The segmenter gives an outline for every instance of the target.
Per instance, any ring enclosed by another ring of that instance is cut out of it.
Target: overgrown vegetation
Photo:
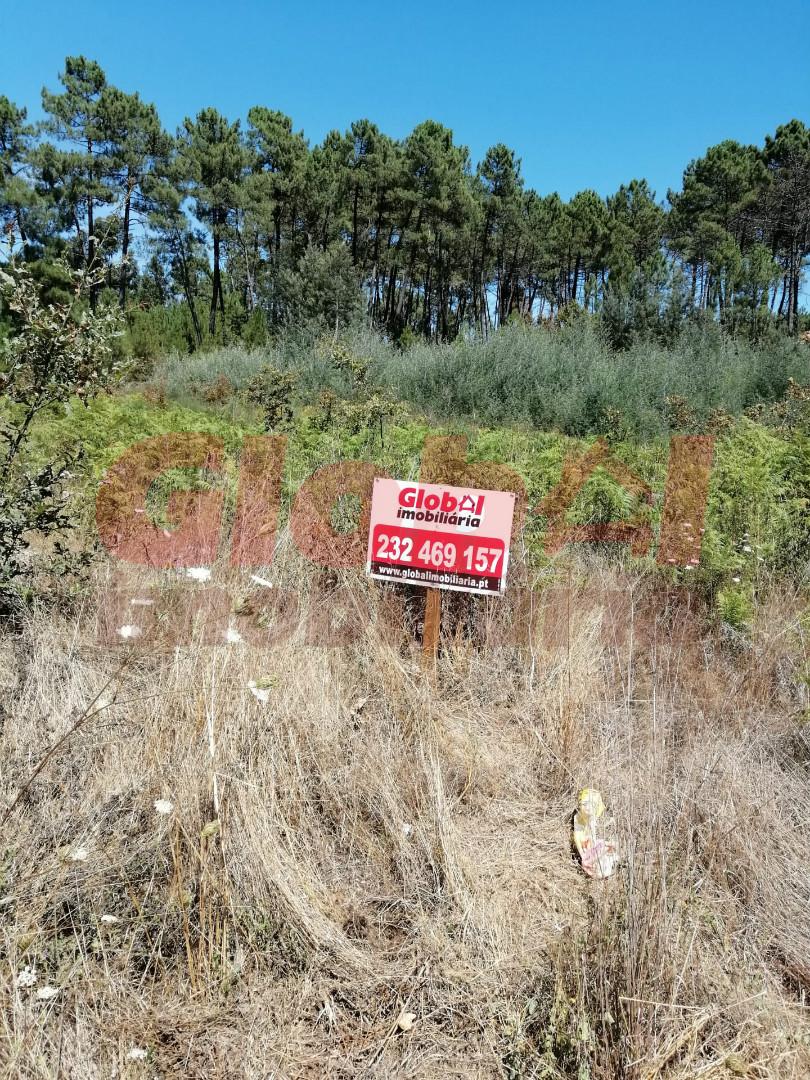
[[[724,417],[766,416],[768,407],[784,398],[792,381],[802,386],[810,382],[810,344],[778,336],[760,345],[729,337],[713,325],[685,329],[668,347],[647,341],[618,354],[607,344],[596,321],[584,316],[565,328],[549,330],[511,323],[485,341],[460,339],[448,346],[414,342],[406,349],[396,348],[369,331],[349,335],[341,347],[368,365],[366,388],[408,403],[417,412],[443,422],[465,421],[491,426],[515,424],[573,435],[603,434],[614,439],[653,438],[673,432],[720,430]],[[157,363],[151,380],[177,400],[200,400],[219,378],[227,378],[235,390],[243,388],[263,363],[297,373],[299,402],[312,405],[325,389],[343,399],[353,397],[356,389],[346,370],[331,361],[332,341],[321,346],[307,338],[292,335],[273,345],[249,352],[237,345],[188,357],[175,355]]]
[[[70,302],[44,304],[40,288],[25,265],[0,271],[0,289],[12,321],[12,334],[0,343],[0,565],[0,611],[6,615],[45,564],[56,570],[85,561],[83,552],[65,547],[66,532],[72,522],[69,492],[64,485],[81,462],[82,446],[73,441],[35,461],[31,450],[36,425],[61,412],[84,407],[99,393],[110,387],[122,373],[123,366],[112,346],[120,320],[116,310],[95,313],[86,309],[86,295],[95,284],[80,271],[72,275],[73,293]],[[31,560],[31,544],[51,542],[50,558]]]

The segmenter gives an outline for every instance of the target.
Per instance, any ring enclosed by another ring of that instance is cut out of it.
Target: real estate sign
[[[373,578],[385,581],[398,581],[422,586],[483,594],[503,594],[505,587],[515,500],[514,493],[473,489],[378,478],[374,482],[367,557],[367,572]]]

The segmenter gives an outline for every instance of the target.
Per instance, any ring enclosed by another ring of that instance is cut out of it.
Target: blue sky
[[[725,137],[754,143],[794,115],[810,123],[810,0],[782,0],[776,19],[764,3],[749,0],[661,3],[656,0],[511,5],[490,2],[385,4],[324,2],[285,4],[248,0],[93,3],[81,0],[0,0],[0,91],[38,117],[41,86],[55,88],[65,54],[83,53],[101,62],[110,81],[155,103],[169,129],[208,104],[242,119],[253,103],[282,109],[314,143],[332,128],[345,129],[351,121],[367,115],[391,136],[402,137],[417,123],[429,117],[449,125],[477,162],[490,144],[502,140],[518,151],[528,186],[567,197],[588,186],[605,195],[633,177],[646,176],[661,198],[679,181],[686,162]]]

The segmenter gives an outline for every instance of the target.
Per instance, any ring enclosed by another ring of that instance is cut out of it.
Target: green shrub
[[[73,291],[66,302],[44,297],[43,287],[26,267],[12,265],[0,272],[0,287],[11,318],[11,332],[0,344],[0,389],[3,405],[0,420],[0,608],[9,613],[17,606],[21,595],[29,591],[39,569],[78,568],[83,560],[64,545],[64,536],[72,521],[70,494],[65,485],[81,458],[81,442],[62,447],[48,445],[38,459],[34,447],[34,429],[38,421],[74,400],[85,404],[114,383],[124,370],[114,345],[120,323],[115,309],[88,310],[85,306],[86,291],[96,283],[80,272],[72,273]],[[52,542],[48,553],[31,551],[34,538]]]
[[[289,424],[292,417],[291,399],[297,380],[293,373],[281,371],[271,365],[264,365],[251,379],[246,389],[246,397],[248,401],[260,407],[262,411],[265,431],[269,433]]]
[[[808,348],[781,336],[759,346],[729,336],[713,323],[687,326],[669,345],[638,343],[619,353],[605,343],[597,320],[584,316],[553,330],[513,321],[484,341],[471,336],[443,346],[415,340],[409,347],[386,341],[371,330],[354,327],[339,342],[319,337],[315,326],[288,333],[256,350],[230,346],[186,356],[178,353],[156,364],[154,377],[165,381],[169,396],[182,401],[200,396],[201,386],[211,384],[220,373],[241,389],[265,363],[283,371],[296,370],[301,401],[314,404],[325,389],[344,399],[357,397],[357,378],[348,365],[334,360],[334,350],[363,360],[365,386],[440,422],[464,422],[487,426],[522,425],[579,437],[605,433],[612,441],[655,438],[676,431],[707,431],[759,404],[764,408],[783,399],[793,380],[807,382]]]
[[[716,595],[716,608],[721,621],[739,632],[747,629],[753,615],[753,603],[750,595],[738,588],[723,588]]]

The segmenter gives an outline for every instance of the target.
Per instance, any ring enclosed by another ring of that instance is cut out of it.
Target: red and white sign
[[[480,490],[379,478],[374,480],[366,572],[375,579],[484,594],[502,594],[505,588],[515,497],[514,493]]]

